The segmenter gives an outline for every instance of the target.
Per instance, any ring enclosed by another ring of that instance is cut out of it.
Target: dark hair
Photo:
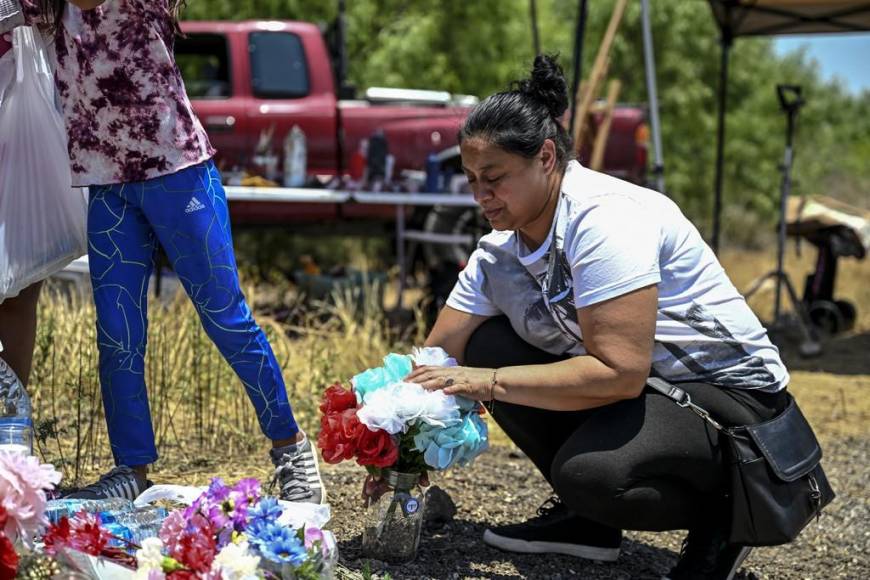
[[[568,108],[568,95],[567,84],[562,70],[557,61],[557,55],[538,55],[535,59],[530,78],[513,82],[510,90],[493,94],[474,107],[459,130],[459,142],[472,137],[479,136],[509,152],[531,159],[539,152],[545,140],[550,139],[555,142],[558,166],[563,170],[575,156],[573,142],[559,119]]]
[[[45,29],[51,34],[56,34],[60,28],[65,7],[67,0],[39,0],[39,7],[41,12],[45,17]],[[186,5],[187,0],[170,0],[169,5],[169,13],[172,19],[173,27],[176,33],[180,33],[179,21],[181,12]]]

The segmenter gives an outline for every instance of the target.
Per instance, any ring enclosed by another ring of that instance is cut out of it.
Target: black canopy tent
[[[718,119],[713,223],[711,244],[715,252],[719,250],[722,202],[726,98],[730,50],[735,38],[742,36],[859,32],[870,31],[870,1],[866,0],[708,0],[721,33],[720,41],[721,49],[720,74],[718,93]]]

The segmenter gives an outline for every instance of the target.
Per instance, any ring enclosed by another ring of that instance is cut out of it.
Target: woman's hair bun
[[[517,89],[523,94],[544,105],[552,117],[557,118],[561,117],[567,109],[569,104],[567,84],[563,71],[557,61],[557,55],[542,55],[536,56],[530,77],[517,83]]]

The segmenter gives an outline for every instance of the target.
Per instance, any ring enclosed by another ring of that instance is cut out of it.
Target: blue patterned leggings
[[[139,466],[154,462],[158,458],[145,385],[144,365],[147,337],[147,290],[158,242],[163,248],[198,313],[204,329],[241,380],[255,408],[263,433],[272,440],[288,439],[299,433],[286,392],[281,372],[264,332],[255,322],[240,287],[231,236],[227,203],[218,171],[211,160],[167,176],[141,182],[91,187],[88,219],[89,259],[97,321],[100,380],[110,442],[117,465]]]

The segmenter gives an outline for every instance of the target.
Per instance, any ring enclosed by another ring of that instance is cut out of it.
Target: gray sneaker
[[[270,456],[275,467],[274,477],[272,481],[273,488],[276,484],[279,488],[279,498],[288,501],[320,504],[325,503],[326,495],[325,489],[321,478],[317,456],[311,444],[310,439],[306,436],[303,442],[270,450]]]
[[[130,467],[121,465],[116,467],[100,477],[98,481],[65,496],[69,498],[82,499],[97,499],[120,498],[135,500],[143,491],[152,486],[152,482],[138,475]]]

